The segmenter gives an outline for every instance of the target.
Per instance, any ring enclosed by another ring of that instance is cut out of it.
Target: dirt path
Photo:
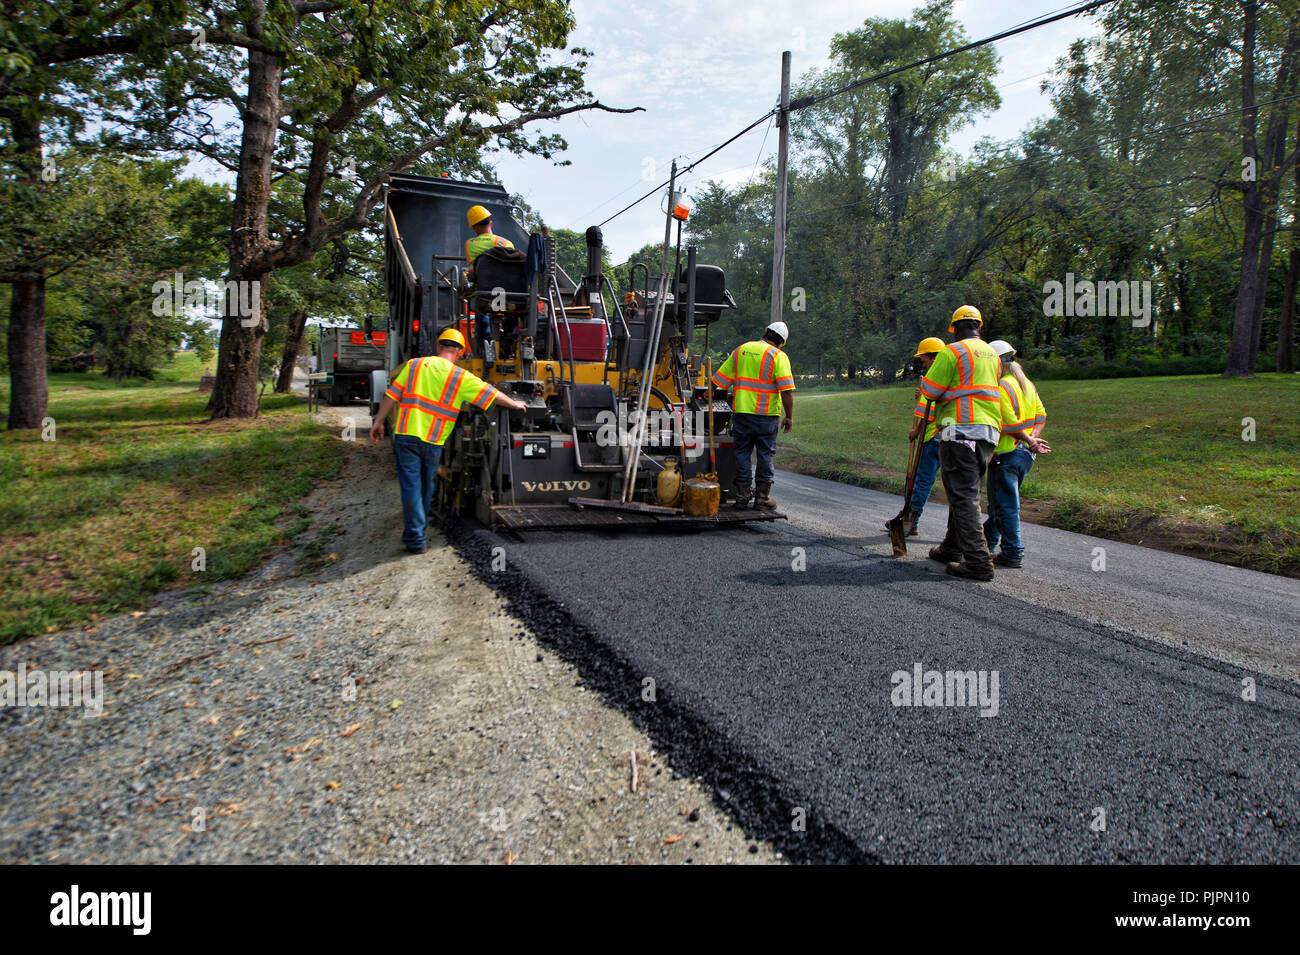
[[[313,495],[314,538],[241,582],[167,595],[143,616],[115,618],[92,629],[59,633],[0,650],[0,669],[103,669],[106,703],[99,718],[71,709],[10,707],[0,711],[0,862],[773,862],[781,858],[769,846],[751,843],[693,780],[678,779],[631,722],[589,694],[574,670],[547,652],[435,534],[426,555],[406,556],[399,544],[399,498],[386,447],[356,446],[340,482]],[[638,789],[631,793],[633,752],[637,763]]]

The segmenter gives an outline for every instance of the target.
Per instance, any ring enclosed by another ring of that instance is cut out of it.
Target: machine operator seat
[[[500,325],[502,355],[513,354],[521,316],[526,314],[529,297],[529,288],[526,275],[526,255],[518,250],[493,247],[479,254],[474,262],[473,283],[466,296],[470,310],[478,316],[478,335],[482,343],[482,353],[489,362],[494,361],[498,354],[495,342],[494,322]]]
[[[706,324],[716,321],[725,309],[736,307],[736,302],[725,286],[725,276],[723,270],[715,265],[697,264],[695,269],[696,275],[695,304],[695,323]],[[680,322],[685,320],[689,277],[687,268],[684,264],[679,271],[675,303],[675,318]]]
[[[475,259],[473,271],[474,280],[469,295],[470,308],[479,314],[526,311],[529,295],[524,252],[497,247],[485,250]],[[492,307],[501,305],[504,298],[504,307]],[[505,292],[503,297],[498,290]]]

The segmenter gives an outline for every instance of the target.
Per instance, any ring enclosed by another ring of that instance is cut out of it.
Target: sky
[[[831,38],[876,17],[909,18],[920,0],[710,0],[632,0],[614,5],[604,0],[572,0],[577,27],[568,42],[592,51],[585,84],[598,101],[616,107],[642,106],[646,112],[623,115],[589,111],[537,126],[567,138],[566,167],[538,157],[498,156],[495,161],[501,182],[509,192],[521,195],[550,226],[580,231],[606,218],[666,179],[674,156],[685,166],[771,109],[779,99],[782,50],[791,50],[793,83],[805,72],[826,67]],[[996,44],[1001,60],[995,83],[1003,100],[1000,109],[957,134],[948,146],[963,154],[983,136],[1011,140],[1035,118],[1050,114],[1050,103],[1040,90],[1041,82],[1077,37],[1098,34],[1100,25],[1092,18],[1071,17]],[[683,185],[687,195],[712,178],[731,186],[746,181],[766,158],[775,156],[778,134],[765,123],[694,170]],[[957,0],[953,11],[972,41],[998,33],[1032,19],[1077,5],[1078,0],[1021,0],[1017,3]],[[656,195],[602,227],[611,260],[619,263],[646,243],[662,241],[664,224],[660,198]]]

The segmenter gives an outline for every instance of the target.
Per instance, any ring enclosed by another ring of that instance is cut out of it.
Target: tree
[[[146,5],[132,0],[122,3],[32,4],[18,10],[8,3],[0,12],[0,160],[5,165],[1,199],[9,214],[2,247],[7,250],[0,278],[12,286],[8,340],[11,392],[8,426],[12,429],[39,428],[47,407],[45,332],[46,280],[74,243],[93,249],[110,248],[121,222],[109,222],[104,232],[60,233],[59,222],[43,215],[60,202],[57,190],[45,188],[59,179],[58,167],[49,165],[44,154],[48,134],[55,129],[71,139],[106,105],[125,102],[130,94],[100,69],[104,58],[140,55],[142,62],[153,62],[167,49],[191,43],[195,32],[181,27],[197,9],[211,6],[198,0],[154,0]],[[206,37],[210,44],[248,45],[250,39],[216,24]]]
[[[227,280],[244,299],[228,296],[210,413],[215,417],[243,417],[255,414],[257,373],[267,324],[265,307],[243,308],[276,270],[308,262],[335,239],[369,226],[387,177],[435,155],[440,169],[483,171],[482,149],[500,149],[549,157],[565,145],[557,135],[527,136],[530,124],[588,109],[617,111],[589,98],[582,87],[583,60],[571,65],[548,65],[549,51],[561,48],[573,23],[568,5],[556,0],[519,5],[509,0],[455,0],[434,5],[418,0],[250,0],[215,16],[214,30],[235,25],[250,39],[246,53],[220,48],[198,57],[173,51],[168,63],[168,84],[141,102],[156,148],[189,148],[231,169],[235,176]],[[208,118],[213,110],[231,106],[243,117],[236,137],[212,133]],[[293,216],[282,222],[269,215],[275,191],[292,189],[298,198]]]
[[[909,213],[912,195],[937,165],[947,138],[981,113],[996,108],[1000,101],[991,81],[997,67],[997,53],[985,46],[823,99],[796,114],[791,130],[798,150],[797,173],[815,187],[807,191],[817,197],[812,208],[791,206],[794,217],[814,219],[819,235],[817,254],[835,277],[826,285],[844,296],[836,337],[846,346],[850,378],[862,360],[888,378],[910,353],[897,348],[888,368],[879,367],[879,339],[870,339],[875,357],[857,353],[873,331],[899,341],[902,312],[900,294],[905,285],[924,285],[929,269],[922,266],[932,237],[914,228]],[[952,15],[952,0],[933,0],[907,20],[870,19],[858,30],[836,36],[831,45],[832,67],[824,73],[809,74],[801,84],[800,95],[829,94],[851,82],[962,45],[967,36]]]
[[[1239,274],[1226,376],[1251,376],[1257,357],[1281,191],[1286,172],[1296,163],[1297,152],[1285,152],[1292,101],[1300,74],[1300,6],[1293,0],[1214,0],[1190,5],[1172,0],[1152,0],[1148,4],[1122,3],[1105,18],[1106,27],[1146,42],[1156,57],[1182,57],[1182,63],[1203,85],[1227,95],[1235,86],[1239,120],[1239,177],[1229,185],[1242,194],[1242,230]],[[1195,64],[1186,59],[1188,47],[1200,54]]]

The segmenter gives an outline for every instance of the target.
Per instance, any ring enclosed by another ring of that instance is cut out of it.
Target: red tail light
[[[420,323],[418,319],[413,320],[413,331],[417,333],[419,332]]]

